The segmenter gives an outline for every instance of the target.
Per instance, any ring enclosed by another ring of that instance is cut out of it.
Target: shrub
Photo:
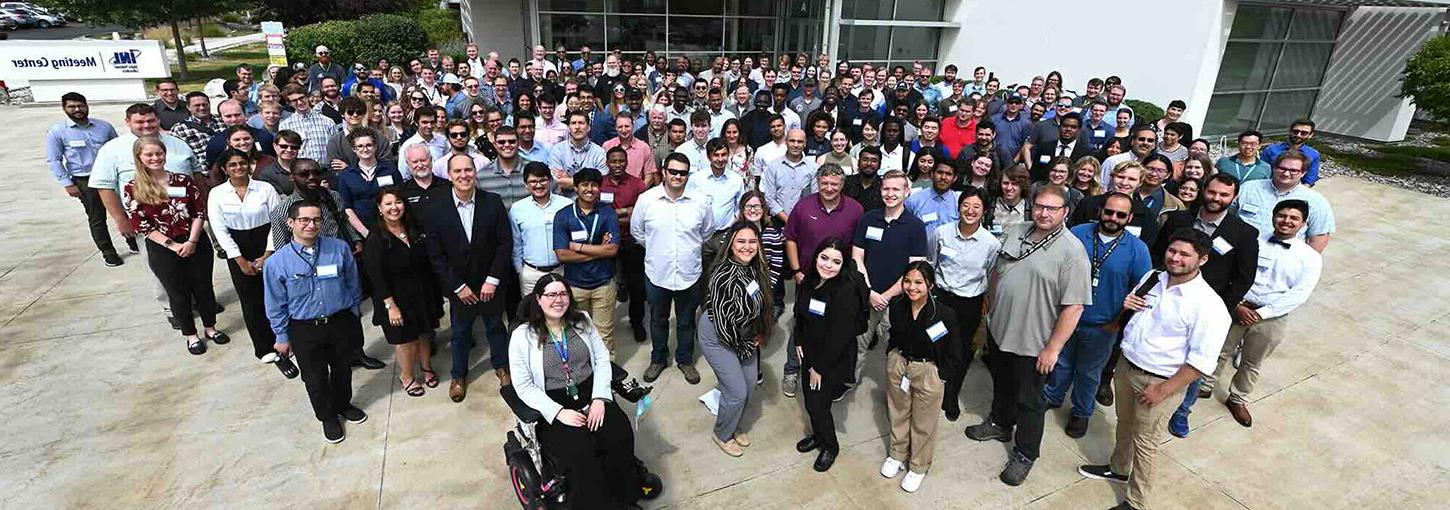
[[[1133,110],[1135,122],[1144,123],[1155,122],[1164,116],[1164,109],[1150,102],[1134,99],[1126,99],[1122,102]],[[1109,111],[1108,116],[1115,115]]]
[[[374,63],[381,58],[386,58],[393,62],[402,62],[422,54],[427,46],[427,35],[410,19],[399,15],[379,14],[364,17],[356,20],[337,20],[308,25],[289,30],[286,37],[287,54],[290,62],[313,62],[315,46],[324,45],[329,48],[333,62],[345,67],[357,62]]]
[[[436,46],[447,42],[463,39],[460,15],[452,9],[425,8],[418,11],[416,15],[416,23],[427,36],[428,43]]]
[[[1426,42],[1406,63],[1402,79],[1401,96],[1410,98],[1420,108],[1424,109],[1437,119],[1450,119],[1450,36],[1440,36]]]

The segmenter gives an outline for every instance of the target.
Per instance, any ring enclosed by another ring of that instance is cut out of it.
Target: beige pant
[[[1116,442],[1110,464],[1112,472],[1129,474],[1127,501],[1134,509],[1150,510],[1149,497],[1152,487],[1156,457],[1168,420],[1176,409],[1180,399],[1168,398],[1150,407],[1139,402],[1137,396],[1147,385],[1165,381],[1123,360],[1115,374],[1115,407],[1117,418]]]
[[[871,309],[866,332],[858,336],[858,350],[854,375],[854,379],[858,385],[860,384],[872,335],[875,333],[881,342],[887,341],[890,324],[887,313],[889,309],[878,311]]]
[[[589,313],[603,340],[610,353],[611,360],[615,354],[614,328],[614,314],[616,303],[616,287],[613,280],[593,289],[584,289],[575,286],[572,290],[576,306],[580,309]]]
[[[910,471],[919,474],[926,474],[932,462],[940,411],[943,398],[944,384],[934,363],[909,361],[894,350],[888,354],[886,363],[888,416],[891,430],[889,457],[906,462]],[[901,380],[907,378],[909,393],[901,391]]]
[[[519,272],[521,294],[526,297],[532,293],[537,282],[547,274],[562,275],[562,266],[556,268],[552,271],[548,272],[541,271],[524,264]],[[577,295],[577,289],[575,291]]]
[[[1288,323],[1287,315],[1264,320],[1252,326],[1243,326],[1237,323],[1232,324],[1219,357],[1217,367],[1213,374],[1208,374],[1203,377],[1202,389],[1212,390],[1219,375],[1232,366],[1230,361],[1236,351],[1241,351],[1239,366],[1231,381],[1230,402],[1246,403],[1260,375],[1260,369],[1266,358],[1272,354],[1287,332]]]

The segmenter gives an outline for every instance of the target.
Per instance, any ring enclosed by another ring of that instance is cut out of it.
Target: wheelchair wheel
[[[641,488],[641,498],[647,500],[652,500],[658,498],[663,491],[663,486],[662,479],[654,473],[646,472],[641,478],[640,482]]]
[[[541,477],[534,467],[532,460],[527,452],[520,450],[509,455],[507,461],[512,485],[517,498],[522,507],[527,510],[547,510],[547,505],[541,494]]]

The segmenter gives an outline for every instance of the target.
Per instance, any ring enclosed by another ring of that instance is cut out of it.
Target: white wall
[[[1399,8],[1363,7],[1357,9],[1346,18],[1325,76],[1324,84],[1315,106],[1313,117],[1320,131],[1383,141],[1404,140],[1414,109],[1409,100],[1396,97],[1400,89],[1400,77],[1406,61],[1426,39],[1434,35],[1446,11],[1435,8]]]
[[[490,51],[497,51],[504,62],[511,58],[528,59],[530,55],[529,35],[525,30],[529,22],[528,0],[461,0],[460,8],[465,34],[472,41],[478,44],[481,53],[486,54]]]
[[[1130,99],[1146,100],[1162,107],[1172,100],[1183,99],[1189,106],[1184,120],[1197,127],[1202,125],[1237,2],[1233,0],[1119,0],[1112,2],[1085,2],[1081,0],[1034,0],[1028,10],[1021,3],[996,0],[947,0],[944,19],[962,24],[960,29],[944,29],[939,52],[942,63],[955,63],[967,77],[978,64],[997,75],[1005,87],[1014,83],[1030,83],[1031,78],[1057,69],[1064,77],[1064,88],[1081,92],[1089,78],[1116,75],[1122,78]]]

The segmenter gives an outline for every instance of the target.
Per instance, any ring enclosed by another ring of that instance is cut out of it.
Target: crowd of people
[[[1252,426],[1248,403],[1263,365],[1287,333],[1288,316],[1312,294],[1334,226],[1331,204],[1314,189],[1319,162],[1310,119],[1292,122],[1286,142],[1271,144],[1256,130],[1239,133],[1236,152],[1215,160],[1182,116],[1189,105],[1173,100],[1161,119],[1142,119],[1124,101],[1128,90],[1118,77],[1092,78],[1075,94],[1057,71],[1009,87],[981,66],[961,77],[957,66],[881,66],[797,55],[688,59],[544,49],[507,61],[470,45],[463,59],[429,51],[405,62],[360,62],[346,72],[321,45],[311,66],[236,69],[220,101],[161,79],[156,101],[127,107],[121,131],[91,115],[83,94],[62,97],[64,116],[46,135],[47,159],[56,181],[83,204],[92,236],[107,266],[122,266],[107,219],[155,276],[157,301],[193,356],[229,341],[218,325],[211,257],[225,259],[256,358],[303,383],[327,442],[338,442],[368,415],[352,404],[351,369],[385,365],[363,353],[363,301],[394,351],[403,393],[418,398],[442,382],[432,362],[447,302],[450,400],[467,398],[475,322],[482,320],[493,373],[544,417],[539,434],[570,478],[571,498],[634,505],[618,475],[634,437],[604,378],[628,322],[632,340],[652,344],[644,381],[655,382],[673,362],[687,384],[700,383],[695,347],[716,376],[719,397],[711,439],[725,455],[740,457],[751,444],[746,405],[766,378],[761,351],[771,342],[786,343],[780,387],[786,398],[801,394],[811,431],[795,446],[825,472],[840,453],[831,407],[863,384],[870,358],[882,356],[891,440],[879,473],[914,493],[930,470],[941,417],[957,422],[965,373],[980,358],[990,376],[990,414],[964,430],[969,439],[1013,443],[999,478],[1012,487],[1023,483],[1039,455],[1046,413],[1071,401],[1067,436],[1082,438],[1098,405],[1115,407],[1116,445],[1107,464],[1081,466],[1081,475],[1129,485],[1123,508],[1152,508],[1156,452],[1164,431],[1186,438],[1190,407],[1232,371],[1224,403],[1239,424]]]

